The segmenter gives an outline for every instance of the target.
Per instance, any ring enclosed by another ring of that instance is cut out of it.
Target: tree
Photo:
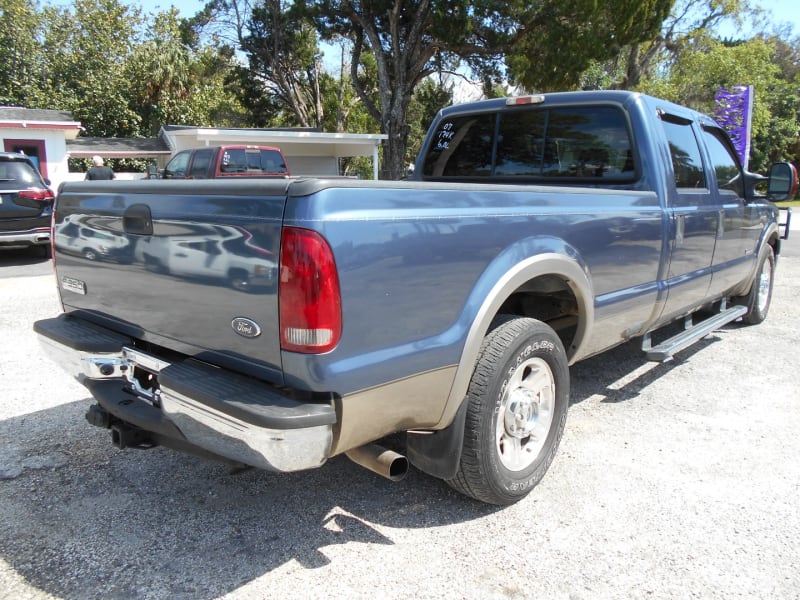
[[[798,85],[782,78],[780,69],[773,59],[776,50],[773,39],[759,37],[745,42],[725,43],[708,36],[696,38],[692,47],[684,47],[664,74],[642,82],[641,91],[686,105],[712,115],[715,108],[714,93],[721,87],[728,88],[738,85],[753,85],[755,92],[752,120],[752,139],[750,159],[750,169],[763,173],[771,162],[778,160],[797,160],[798,131],[800,127],[800,103],[798,99]]]
[[[621,89],[632,89],[639,85],[643,79],[654,76],[657,71],[667,68],[673,59],[685,48],[690,48],[698,39],[713,33],[716,27],[727,21],[741,24],[744,19],[756,19],[760,12],[753,8],[747,0],[677,0],[661,26],[659,34],[651,39],[630,43],[622,49],[617,56],[603,64],[596,64],[594,68],[595,72],[605,70],[602,87],[611,87]]]
[[[310,21],[297,11],[286,7],[280,0],[264,0],[263,4],[254,8],[247,27],[248,32],[241,40],[241,48],[248,56],[250,72],[280,108],[291,112],[300,126],[321,128],[324,120],[323,103],[320,87],[321,58],[317,43],[316,33]]]
[[[138,40],[137,28],[141,21],[138,11],[122,5],[116,0],[75,0],[72,10],[49,8],[44,11],[46,28],[44,43],[45,68],[47,75],[47,88],[53,107],[70,110],[75,118],[81,122],[89,136],[133,136],[139,134],[140,116],[130,108],[127,95],[128,83],[124,72],[126,62]]]
[[[38,107],[41,96],[38,92],[41,76],[43,58],[39,33],[41,29],[41,16],[32,0],[0,0],[0,68],[0,105],[14,105],[26,107]]]
[[[234,67],[233,53],[226,47],[218,49],[207,46],[195,49],[186,44],[177,10],[173,8],[152,18],[150,29],[146,32],[144,41],[135,47],[126,63],[125,76],[129,83],[130,108],[140,115],[144,124],[143,131],[150,135],[156,135],[162,126],[168,124],[184,125],[241,124],[243,109],[234,94],[226,85],[226,78]]]
[[[495,3],[439,2],[420,0],[405,2],[388,0],[369,2],[327,0],[307,6],[323,39],[349,38],[353,45],[350,77],[365,108],[380,125],[380,131],[389,137],[383,147],[383,178],[397,179],[404,175],[409,134],[408,113],[414,89],[430,75],[442,69],[450,55],[467,56],[475,65],[496,62],[500,55],[507,29],[502,17],[488,9]],[[367,57],[376,62],[378,93],[376,99],[364,85],[362,70]],[[488,63],[482,63],[482,59],[489,59]]]
[[[248,65],[235,67],[229,79],[243,103],[253,107],[251,122],[257,125],[264,125],[275,120],[305,127],[321,128],[324,120],[323,102],[320,89],[321,65],[316,33],[310,21],[291,3],[278,0],[263,0],[255,4],[248,0],[212,0],[189,22],[198,40],[200,33],[211,36],[241,50],[247,57]]]
[[[308,7],[324,40],[341,35],[353,41],[351,77],[362,100],[388,137],[384,150],[384,177],[395,178],[402,176],[407,158],[409,105],[415,88],[430,75],[456,69],[461,64],[465,64],[491,85],[505,75],[504,60],[510,76],[517,82],[529,87],[546,88],[574,85],[591,59],[612,57],[622,45],[646,39],[657,31],[674,0],[620,0],[612,5],[591,0],[543,0],[533,3],[521,1],[442,2],[433,0],[360,2],[352,0],[325,0]],[[358,85],[361,60],[367,53],[373,55],[377,64],[379,92],[376,103]]]
[[[655,39],[675,0],[619,0],[615,2],[598,2],[594,0],[545,0],[527,6],[520,19],[520,27],[515,36],[506,59],[513,80],[529,89],[544,91],[574,88],[579,84],[581,75],[595,62],[615,58],[624,47]]]

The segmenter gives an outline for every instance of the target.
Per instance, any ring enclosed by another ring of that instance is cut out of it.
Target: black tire
[[[94,261],[98,259],[99,258],[97,252],[90,248],[87,248],[83,250],[83,257],[87,259],[87,260]]]
[[[467,409],[464,441],[458,473],[447,483],[459,492],[486,503],[501,505],[509,505],[525,497],[543,477],[555,455],[564,429],[569,401],[569,374],[567,357],[560,339],[551,328],[539,321],[528,318],[505,317],[502,323],[490,332],[484,340],[466,397]]]
[[[748,307],[748,312],[742,317],[742,321],[748,325],[761,324],[766,318],[770,307],[774,281],[775,263],[775,256],[772,247],[767,245],[767,250],[758,266],[756,277],[747,295],[736,300],[737,303],[742,304]]]

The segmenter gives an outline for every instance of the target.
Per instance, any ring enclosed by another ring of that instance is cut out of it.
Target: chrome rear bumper
[[[48,355],[89,389],[102,407],[118,419],[144,430],[166,435],[181,435],[181,441],[225,458],[264,469],[285,472],[318,467],[328,458],[332,444],[332,431],[336,418],[332,404],[301,402],[262,382],[191,359],[171,362],[134,348],[132,339],[71,315],[62,315],[56,318],[37,321],[34,328]],[[171,426],[164,427],[165,419]]]

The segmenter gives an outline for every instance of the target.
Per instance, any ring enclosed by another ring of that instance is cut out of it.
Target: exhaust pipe
[[[375,444],[369,444],[364,446],[346,451],[345,455],[355,463],[393,481],[399,481],[403,479],[408,471],[408,461],[406,457],[398,453]]]

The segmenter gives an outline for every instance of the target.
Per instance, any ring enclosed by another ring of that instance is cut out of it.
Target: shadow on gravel
[[[394,544],[375,527],[426,528],[478,519],[499,509],[469,501],[439,481],[412,470],[404,481],[393,484],[343,458],[333,459],[320,469],[292,474],[276,474],[255,470],[232,475],[225,466],[164,449],[119,451],[111,445],[108,433],[87,424],[82,417],[90,399],[0,422],[0,558],[30,585],[52,596],[71,599],[102,598],[216,598],[295,560],[303,569],[328,565],[325,547],[346,543]]]
[[[649,385],[720,339],[718,333],[712,333],[677,354],[672,360],[660,363],[648,361],[641,349],[641,339],[635,339],[599,355],[580,362],[571,367],[571,390],[570,405],[577,404],[597,395],[605,396],[601,402],[610,403],[624,402],[635,398]],[[682,325],[674,325],[662,329],[656,343],[683,330]],[[735,328],[737,325],[728,325],[727,328]]]
[[[23,249],[0,249],[0,268],[7,266],[17,266],[33,264],[37,263],[50,262],[50,258],[46,256],[45,251],[43,247],[34,247]]]
[[[340,456],[319,469],[289,475],[253,470],[231,475],[226,466],[165,449],[119,451],[111,445],[108,433],[87,424],[82,416],[92,400],[87,399],[0,422],[0,557],[28,584],[48,594],[67,599],[106,598],[216,598],[292,562],[311,569],[329,564],[326,547],[353,542],[386,545],[394,544],[378,528],[431,528],[480,518],[502,509],[476,503],[454,492],[442,482],[412,470],[403,482],[391,483]],[[572,404],[579,403],[601,393],[609,403],[634,399],[646,386],[719,338],[713,334],[666,363],[647,363],[636,340],[572,367]]]

